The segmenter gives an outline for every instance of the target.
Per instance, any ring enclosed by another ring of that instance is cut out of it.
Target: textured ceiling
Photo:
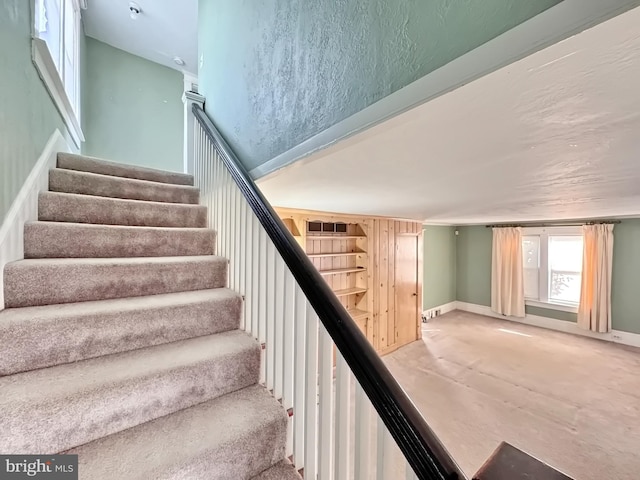
[[[197,38],[198,0],[134,0],[143,10],[136,20],[132,20],[129,15],[129,0],[88,0],[88,9],[83,12],[83,20],[86,34],[103,42],[133,54],[178,70],[196,73],[198,69],[197,60]],[[183,66],[176,65],[172,59],[178,55],[187,63]]]
[[[640,8],[636,8],[372,128],[262,179],[258,184],[274,205],[327,211],[385,215],[452,224],[640,215]]]

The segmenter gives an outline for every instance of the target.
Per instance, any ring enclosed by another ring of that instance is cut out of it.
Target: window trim
[[[60,114],[77,148],[80,148],[85,139],[79,119],[79,115],[75,110],[65,88],[61,75],[56,66],[48,46],[45,41],[37,36],[35,25],[36,0],[33,0],[32,5],[33,12],[32,19],[32,60],[48,92]],[[79,103],[80,100],[79,65],[77,65],[75,74],[76,76],[76,87]],[[72,0],[74,4],[74,8],[80,8],[77,4],[76,0]],[[79,47],[80,39],[78,36],[78,45],[75,46],[77,50]],[[77,30],[81,30],[80,22],[78,22]],[[78,31],[79,36],[83,32]],[[79,61],[79,51],[77,55]]]
[[[583,236],[582,228],[579,226],[565,226],[563,227],[531,227],[522,229],[522,236],[549,236],[560,236],[564,235],[575,236]],[[578,305],[549,300],[543,301],[536,299],[529,299],[525,298],[525,305],[546,309],[562,311],[572,313],[578,313]],[[540,265],[545,264],[545,269],[548,274],[548,259],[546,256],[547,250],[545,247],[543,255],[542,241],[540,243],[541,247],[540,258]]]

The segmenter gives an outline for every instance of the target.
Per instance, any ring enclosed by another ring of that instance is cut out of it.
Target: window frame
[[[549,286],[549,265],[548,258],[549,236],[583,236],[582,228],[579,226],[565,226],[563,227],[522,227],[522,236],[540,236],[540,241],[539,252],[538,299],[525,298],[525,305],[573,313],[577,313],[578,309],[578,303],[562,302],[548,298]]]
[[[37,27],[37,15],[39,11],[37,6],[40,0],[32,0],[31,4],[32,10],[32,60],[46,88],[61,116],[74,142],[79,149],[85,139],[80,122],[81,107],[80,62],[80,47],[82,31],[81,10],[79,0],[60,0],[61,8],[60,17],[60,70],[58,68],[46,41],[40,37]],[[65,10],[70,5],[74,12],[74,38],[73,53],[74,59],[73,66],[74,70],[73,75],[74,86],[73,99],[68,93],[64,83],[65,55],[65,32],[64,28],[65,16]]]

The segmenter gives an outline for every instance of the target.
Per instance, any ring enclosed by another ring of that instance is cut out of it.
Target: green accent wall
[[[130,164],[173,171],[183,171],[183,76],[180,72],[133,55],[89,37],[86,41],[87,76],[86,87],[83,97],[83,106],[86,143],[83,152],[89,155]]]
[[[467,226],[458,228],[456,259],[456,288],[458,301],[482,305],[490,305],[491,299],[491,260],[492,238],[491,230],[484,227]]]
[[[74,147],[61,116],[42,82],[32,61],[31,39],[32,25],[31,1],[23,0],[3,0],[0,4],[0,224],[2,223],[15,198],[38,159],[51,135],[58,129],[66,138],[70,146]]]
[[[614,245],[612,291],[612,328],[616,330],[640,334],[640,311],[638,307],[638,279],[640,275],[640,219],[626,219],[614,227]],[[458,301],[490,306],[491,298],[490,282],[491,278],[491,258],[492,236],[491,229],[480,226],[464,226],[458,228],[459,233],[456,251],[456,297]],[[577,322],[576,313],[565,312],[537,307],[527,306],[526,313],[565,321]],[[425,261],[425,276],[427,275]]]
[[[612,286],[612,329],[640,334],[640,233],[640,218],[631,220],[624,220],[614,227],[614,244]]]
[[[199,89],[206,99],[206,110],[248,170],[258,166],[418,79],[560,2],[560,0],[318,0],[303,2],[296,0],[274,0],[247,2],[232,0],[199,0]]]
[[[423,284],[423,310],[449,303],[456,300],[456,245],[455,228],[447,226],[423,226],[423,243],[424,247],[423,258],[424,267]]]

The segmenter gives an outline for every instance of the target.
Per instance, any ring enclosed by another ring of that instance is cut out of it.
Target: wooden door
[[[396,236],[395,277],[395,287],[396,341],[397,345],[402,346],[417,339],[417,326],[420,318],[419,291],[419,263],[418,259],[419,237],[415,235],[405,235],[401,234]]]

